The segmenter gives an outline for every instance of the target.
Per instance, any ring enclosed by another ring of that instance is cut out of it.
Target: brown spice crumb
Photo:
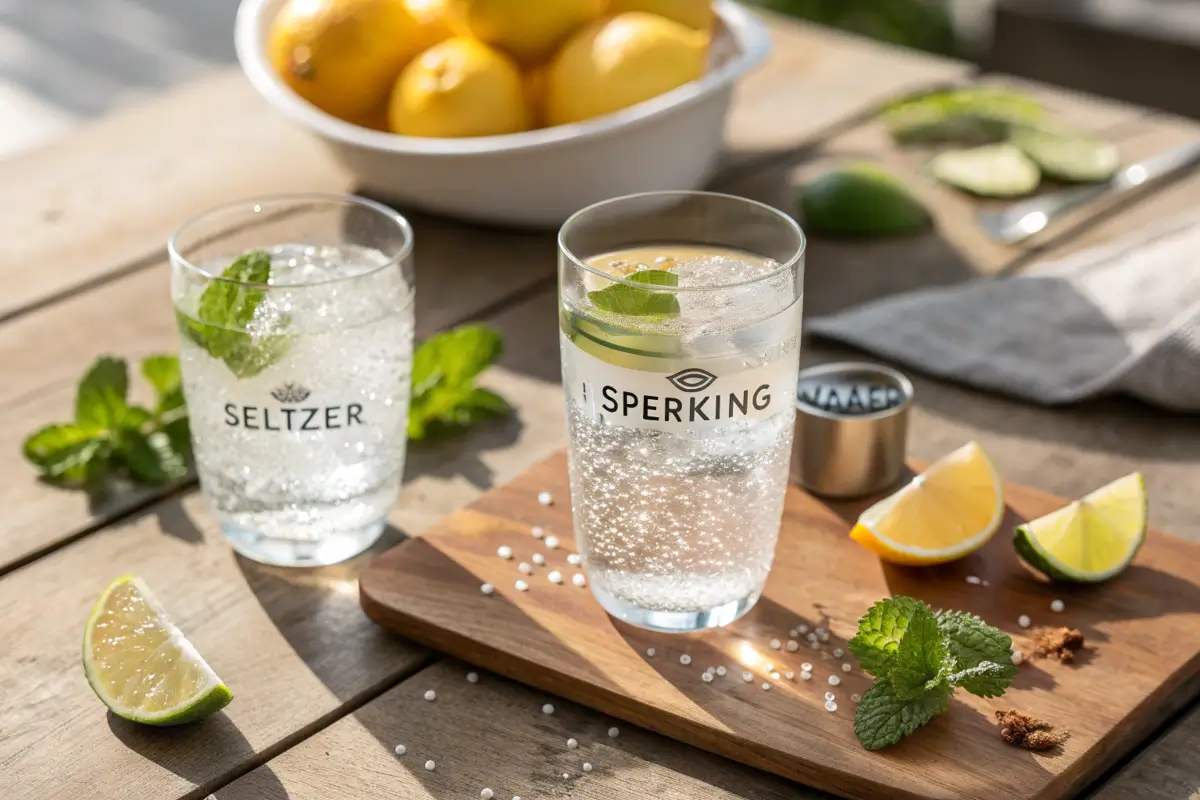
[[[1000,733],[1005,743],[1031,750],[1047,750],[1060,745],[1071,735],[1065,731],[1055,731],[1049,723],[1017,710],[1001,710],[994,713],[1001,726]]]
[[[1064,663],[1074,661],[1074,651],[1078,650],[1084,646],[1084,635],[1077,629],[1063,627],[1043,630],[1034,643],[1034,655],[1041,657],[1048,657],[1055,658]]]

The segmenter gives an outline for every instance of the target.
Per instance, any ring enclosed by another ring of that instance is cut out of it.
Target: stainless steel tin
[[[792,464],[792,479],[817,495],[840,498],[850,498],[875,493],[895,485],[903,475],[907,441],[907,422],[913,394],[912,384],[902,373],[885,366],[862,362],[837,362],[805,369],[800,372],[797,389],[797,408]]]

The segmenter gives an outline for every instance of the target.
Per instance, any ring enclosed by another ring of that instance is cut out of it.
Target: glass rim
[[[611,198],[591,204],[573,213],[560,227],[557,238],[559,252],[564,255],[578,268],[618,284],[668,293],[720,291],[752,285],[775,277],[793,269],[806,253],[807,239],[798,222],[790,215],[774,207],[756,200],[726,193],[697,190],[662,190],[635,193]],[[669,196],[683,197],[704,197],[731,200],[761,208],[793,230],[798,237],[799,243],[795,253],[776,268],[757,276],[740,281],[712,286],[671,286],[649,285],[613,275],[590,265],[574,254],[564,241],[569,229],[582,216],[610,205],[638,199]]]
[[[262,288],[274,290],[296,289],[348,282],[368,277],[402,262],[411,255],[414,244],[413,230],[407,219],[397,211],[383,204],[357,195],[319,192],[282,192],[239,199],[208,209],[189,218],[177,227],[168,239],[167,246],[169,258],[189,270],[205,278],[238,286]],[[365,208],[373,211],[395,223],[403,235],[404,242],[398,253],[369,270],[351,275],[281,285],[268,283],[240,281],[210,272],[183,255],[179,246],[179,240],[190,228],[210,217],[252,206],[276,203],[283,201],[319,203]]]

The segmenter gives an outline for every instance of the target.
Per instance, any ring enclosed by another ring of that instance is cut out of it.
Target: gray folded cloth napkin
[[[1059,405],[1103,395],[1124,393],[1172,410],[1200,413],[1200,217],[1192,215],[1034,269],[1031,273],[900,294],[809,321],[806,330],[931,374],[1043,404]]]

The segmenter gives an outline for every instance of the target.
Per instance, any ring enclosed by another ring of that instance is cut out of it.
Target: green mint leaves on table
[[[74,421],[46,426],[28,437],[22,446],[25,457],[39,468],[44,478],[57,484],[102,492],[107,476],[122,469],[139,482],[159,485],[184,477],[190,450],[188,424],[180,381],[179,365],[175,356],[147,357],[141,364],[143,375],[155,390],[156,400],[153,409],[128,403],[128,368],[125,360],[108,356],[99,358],[83,377],[78,386]]]
[[[670,317],[679,316],[680,307],[674,293],[641,288],[620,283],[615,283],[603,289],[588,292],[588,298],[595,307],[601,310],[624,315]],[[625,280],[646,284],[651,286],[678,287],[678,274],[663,270],[647,269],[625,276]]]
[[[412,371],[412,394],[408,424],[409,440],[421,440],[434,430],[468,426],[487,417],[507,415],[511,410],[508,402],[492,391],[475,385],[475,378],[501,355],[503,342],[499,333],[480,325],[465,325],[429,338],[415,350]]]
[[[862,745],[872,751],[894,744],[947,709],[950,697],[957,686],[984,698],[1002,695],[1018,671],[1012,663],[1011,637],[968,613],[955,611],[933,612],[926,603],[907,597],[899,596],[879,601],[859,621],[858,634],[847,643],[864,670],[876,678],[871,688],[864,694],[855,714],[855,732]]]
[[[237,378],[253,377],[279,359],[290,344],[290,338],[284,335],[257,336],[247,331],[265,297],[264,287],[269,281],[271,269],[270,255],[262,250],[248,252],[237,258],[221,275],[222,280],[212,279],[201,295],[196,320],[176,312],[182,333],[214,357],[223,360]]]

